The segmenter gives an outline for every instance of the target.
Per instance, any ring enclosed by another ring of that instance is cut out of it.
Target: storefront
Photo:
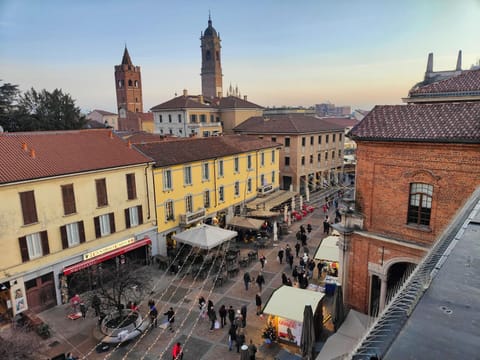
[[[68,299],[76,293],[81,293],[86,291],[95,289],[99,280],[109,281],[101,277],[105,273],[104,269],[115,267],[127,263],[132,263],[144,265],[148,263],[151,257],[151,239],[146,236],[141,240],[135,240],[135,238],[130,238],[87,253],[83,255],[83,260],[75,264],[65,267],[60,277],[61,298],[63,303],[68,302]]]
[[[339,240],[339,236],[332,235],[323,239],[316,252],[314,258],[315,260],[320,261],[324,263],[322,278],[325,286],[324,292],[328,295],[332,295],[338,282],[339,260],[340,252],[337,244]]]

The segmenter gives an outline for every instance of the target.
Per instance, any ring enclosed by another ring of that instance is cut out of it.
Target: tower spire
[[[124,52],[121,64],[124,65],[128,65],[133,66],[133,64],[130,57],[126,44],[125,45]]]

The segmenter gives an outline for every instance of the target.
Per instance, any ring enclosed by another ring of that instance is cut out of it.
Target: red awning
[[[83,261],[73,265],[64,268],[63,273],[65,275],[69,275],[73,273],[89,267],[93,265],[101,263],[107,260],[126,253],[141,247],[147,245],[151,244],[151,239],[147,237],[143,239],[123,247],[104,254],[88,260]]]

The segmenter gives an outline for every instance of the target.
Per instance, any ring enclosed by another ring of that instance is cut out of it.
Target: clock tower
[[[200,37],[201,42],[202,62],[201,72],[202,88],[202,96],[212,98],[217,97],[221,97],[223,92],[222,83],[221,54],[220,35],[213,27],[210,15],[209,14],[208,26]]]

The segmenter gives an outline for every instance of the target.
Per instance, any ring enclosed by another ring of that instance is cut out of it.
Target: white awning
[[[322,241],[315,254],[315,260],[324,260],[332,262],[339,262],[339,249],[336,243],[340,240],[338,236],[328,236],[322,240]]]
[[[287,319],[294,320],[298,322],[303,322],[303,316],[305,305],[310,304],[312,308],[314,315],[318,305],[325,295],[323,293],[310,290],[307,290],[284,285],[273,292],[263,311],[264,313],[281,317]]]
[[[226,230],[222,228],[205,224],[191,228],[178,234],[173,235],[173,239],[179,242],[185,243],[190,245],[204,249],[211,249],[219,245],[236,237],[238,233],[236,231]]]
[[[257,219],[247,217],[235,216],[228,220],[227,223],[228,225],[245,228],[250,229],[259,230],[265,221]]]

